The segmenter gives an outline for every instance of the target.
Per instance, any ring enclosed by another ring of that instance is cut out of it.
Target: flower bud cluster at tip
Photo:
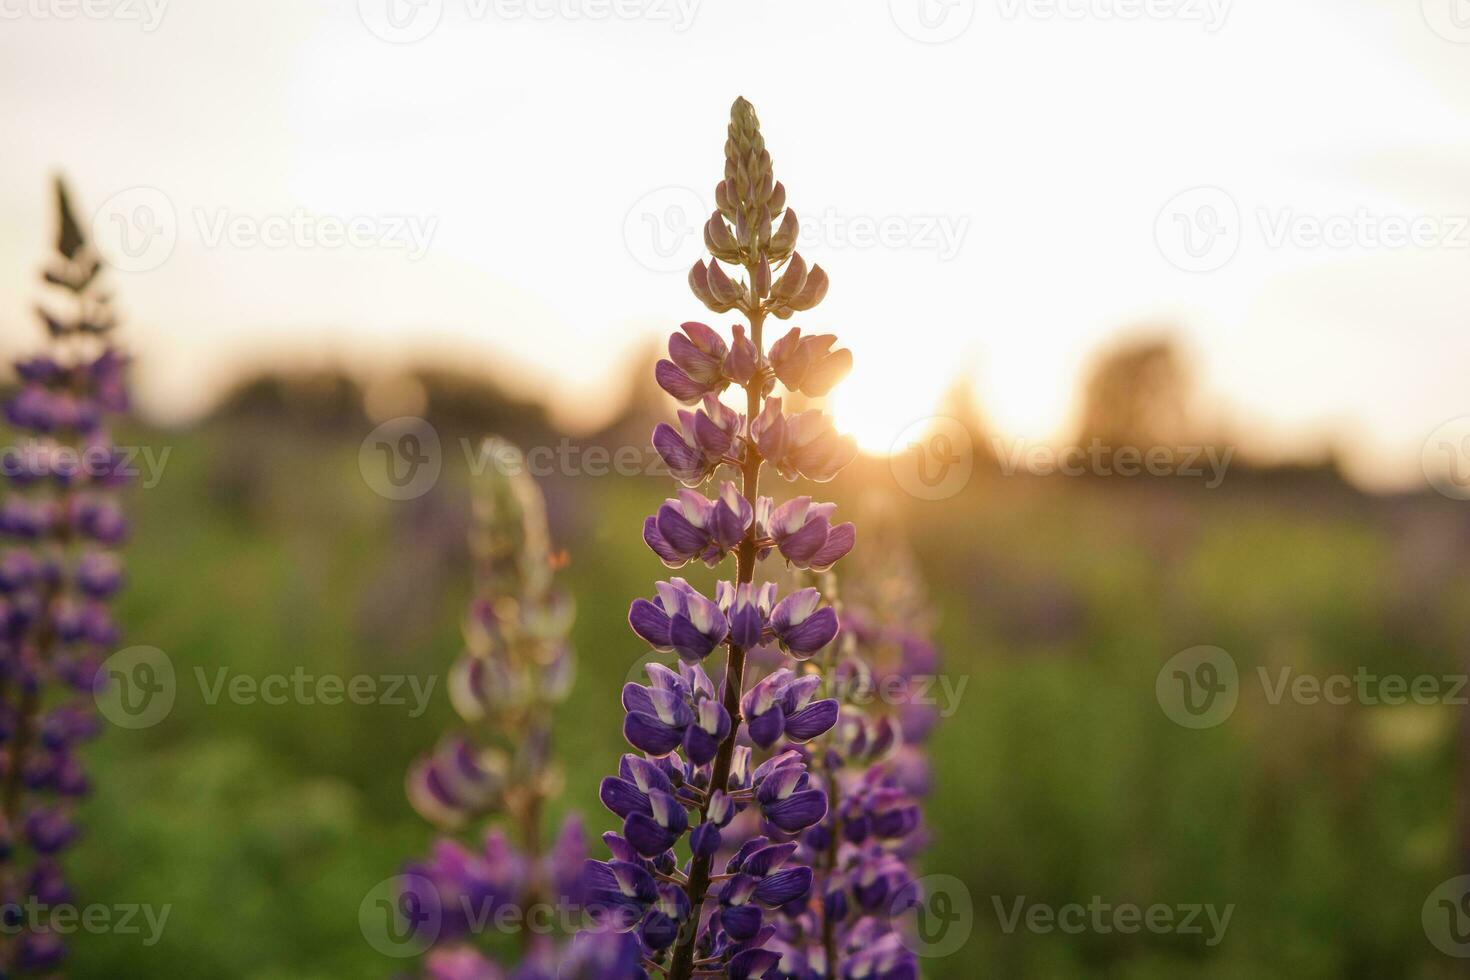
[[[687,277],[693,294],[710,310],[721,314],[735,309],[751,316],[770,314],[782,319],[813,308],[825,297],[829,280],[819,265],[808,268],[804,259],[794,251],[800,230],[796,212],[787,206],[785,187],[776,179],[754,109],[743,97],[733,104],[725,148],[724,178],[715,188],[716,209],[704,225],[704,243],[713,258],[696,261]],[[721,266],[721,262],[744,268],[747,276],[733,280]]]

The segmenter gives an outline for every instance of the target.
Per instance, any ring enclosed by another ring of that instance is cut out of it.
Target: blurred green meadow
[[[1463,869],[1457,786],[1464,786],[1463,706],[1273,703],[1257,672],[1441,675],[1464,672],[1468,527],[1455,503],[1436,497],[1365,497],[1325,470],[1233,471],[1217,490],[1187,478],[1005,477],[984,465],[959,495],[932,503],[905,496],[882,459],[856,465],[831,491],[846,510],[879,495],[910,534],[936,606],[946,679],[961,694],[930,744],[934,771],[924,872],[959,878],[959,952],[923,961],[926,977],[1435,978],[1464,972],[1427,940],[1420,913],[1434,886]],[[84,807],[85,838],[72,855],[79,901],[169,905],[160,941],[109,933],[74,942],[74,977],[198,976],[273,980],[389,976],[412,965],[381,956],[361,934],[357,909],[368,892],[434,836],[403,798],[403,770],[451,721],[442,675],[459,649],[458,620],[469,586],[464,536],[469,468],[457,440],[494,427],[535,439],[524,416],[460,416],[434,398],[429,411],[444,440],[444,473],[429,494],[408,502],[383,499],[363,480],[357,452],[372,423],[311,406],[265,410],[238,400],[190,431],[135,431],[133,442],[170,450],[160,482],[129,494],[136,523],[120,614],[129,641],[165,650],[178,675],[173,711],[151,729],[109,729],[87,752],[98,790]],[[596,785],[622,752],[617,691],[643,649],[625,625],[626,605],[665,572],[639,541],[640,521],[668,492],[664,478],[566,475],[545,481],[556,540],[569,556],[564,580],[577,601],[578,680],[557,726],[566,787],[547,824],[576,808],[594,833],[613,826],[596,801]],[[1195,731],[1170,721],[1154,692],[1159,669],[1176,653],[1202,644],[1226,649],[1240,668],[1240,703],[1223,724]],[[220,681],[300,672],[313,676],[404,675],[435,685],[420,717],[405,685],[401,704],[235,703],[227,693],[209,703]],[[1202,915],[1192,930],[1028,927],[1027,908],[1086,905],[1230,908],[1223,936]]]

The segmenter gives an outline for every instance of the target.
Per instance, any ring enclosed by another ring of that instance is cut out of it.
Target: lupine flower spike
[[[128,408],[124,357],[110,342],[115,319],[102,281],[103,263],[82,233],[63,183],[55,184],[58,219],[56,253],[43,278],[64,297],[64,304],[37,308],[49,341],[45,351],[17,362],[18,388],[5,404],[6,420],[15,431],[2,459],[10,491],[0,508],[0,532],[10,543],[0,555],[0,799],[0,896],[7,924],[0,938],[0,974],[55,973],[66,952],[61,937],[10,914],[29,901],[53,906],[73,901],[60,864],[60,853],[81,835],[73,807],[89,788],[77,754],[80,744],[98,732],[93,691],[102,658],[120,639],[106,604],[123,584],[123,568],[115,551],[128,529],[113,492],[126,481],[122,457],[110,439],[108,422]]]
[[[429,857],[409,864],[400,880],[408,898],[440,911],[424,966],[429,980],[477,980],[503,976],[476,931],[509,907],[523,912],[544,901],[566,909],[580,902],[587,846],[578,818],[568,818],[551,848],[541,849],[542,806],[561,782],[550,755],[551,712],[569,694],[574,660],[566,638],[574,615],[569,601],[553,587],[552,556],[542,497],[513,446],[494,440],[483,456],[500,462],[475,487],[471,550],[475,565],[475,590],[464,624],[465,650],[450,672],[450,697],[464,724],[413,765],[407,777],[408,798],[421,815],[448,833],[433,845]],[[574,954],[526,931],[517,977],[557,977],[558,963]],[[606,950],[578,949],[575,963],[600,962]],[[509,825],[520,841],[514,844],[501,825]]]
[[[680,577],[655,584],[653,597],[634,600],[628,616],[633,633],[655,650],[677,654],[678,669],[650,664],[647,684],[630,683],[623,689],[624,735],[634,750],[602,784],[601,800],[624,824],[604,837],[611,859],[589,862],[587,897],[597,923],[578,942],[609,944],[602,960],[605,978],[724,976],[736,978],[779,976],[781,911],[808,902],[814,878],[812,864],[799,858],[801,834],[823,825],[832,803],[803,746],[839,725],[839,703],[818,696],[821,681],[813,660],[839,635],[838,614],[815,587],[779,592],[769,567],[778,556],[791,569],[824,572],[854,548],[854,526],[834,521],[834,506],[803,495],[780,503],[757,492],[767,464],[786,480],[831,481],[857,450],[820,411],[784,412],[782,397],[824,395],[848,372],[852,358],[831,336],[791,329],[766,351],[764,324],[815,308],[827,291],[827,275],[794,251],[800,225],[773,170],[753,106],[741,98],[732,105],[723,176],[703,235],[712,259],[695,263],[688,280],[696,297],[715,314],[732,313],[743,321],[722,329],[690,321],[673,334],[655,380],[685,408],[653,432],[652,443],[681,487],[644,522],[643,539],[662,563],[674,570],[696,561],[718,568],[734,557],[734,573],[707,596]],[[781,650],[786,664],[748,690],[744,686],[747,653],[762,646]],[[717,688],[705,666],[724,648],[723,681]],[[720,399],[733,385],[743,394],[743,412]],[[675,855],[687,837],[690,859],[681,863]]]

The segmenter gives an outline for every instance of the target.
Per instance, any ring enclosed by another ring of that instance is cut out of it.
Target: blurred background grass
[[[1419,912],[1431,888],[1457,871],[1458,707],[1269,704],[1254,671],[1432,674],[1462,673],[1467,528],[1455,503],[1435,496],[1367,497],[1324,468],[1233,470],[1217,490],[1193,480],[1002,476],[984,464],[959,496],[929,503],[903,496],[883,460],[863,460],[830,489],[850,514],[875,493],[889,502],[911,535],[939,613],[945,672],[964,694],[933,740],[934,788],[927,814],[934,835],[923,869],[961,877],[974,903],[973,931],[959,954],[923,963],[928,977],[1443,977],[1458,969],[1426,941]],[[98,787],[83,816],[87,837],[73,857],[80,900],[172,905],[161,943],[112,933],[74,944],[75,977],[212,976],[266,980],[388,975],[397,968],[366,944],[356,922],[361,898],[433,836],[403,799],[402,772],[451,719],[441,676],[459,649],[458,616],[469,591],[464,534],[468,469],[456,439],[497,428],[529,444],[552,437],[535,412],[489,396],[456,413],[452,386],[430,382],[429,414],[444,440],[445,474],[428,495],[401,503],[379,498],[358,472],[358,446],[373,424],[352,414],[349,382],[263,380],[245,387],[193,430],[131,432],[131,441],[171,450],[159,484],[130,494],[136,523],[121,614],[130,640],[166,650],[179,676],[178,699],[167,720],[145,731],[110,730],[88,752]],[[567,790],[547,821],[579,808],[594,833],[612,826],[594,793],[622,750],[616,692],[643,649],[625,626],[626,605],[664,572],[638,540],[641,520],[668,491],[661,477],[581,476],[546,480],[555,537],[571,559],[564,576],[578,603],[579,678],[557,731]],[[1200,935],[1005,933],[1000,912],[1016,903],[1087,904],[1095,895],[1110,903],[1234,905],[1227,935],[1213,948]],[[312,675],[409,674],[438,679],[425,715],[413,718],[408,705],[207,704],[198,677],[288,675],[299,666]],[[1154,697],[1155,674],[1172,654],[1203,643],[1229,650],[1244,681],[1238,710],[1220,727],[1192,732],[1169,722]],[[588,441],[641,445],[634,418]]]

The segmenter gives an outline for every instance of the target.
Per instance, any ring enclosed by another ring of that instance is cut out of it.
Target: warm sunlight
[[[894,445],[907,430],[940,410],[937,399],[944,387],[913,384],[900,387],[891,383],[894,376],[917,376],[905,370],[906,366],[877,358],[859,358],[850,377],[828,397],[828,411],[833,415],[838,431],[854,436],[863,452],[888,455],[900,449]]]

